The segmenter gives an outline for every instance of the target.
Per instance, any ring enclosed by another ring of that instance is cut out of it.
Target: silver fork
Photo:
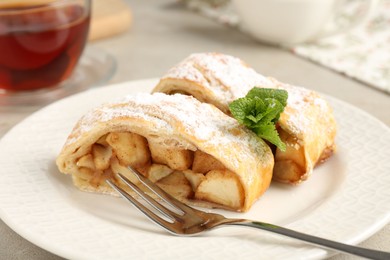
[[[377,259],[390,260],[390,253],[381,251],[363,248],[342,243],[302,233],[276,225],[262,222],[244,219],[232,219],[226,218],[220,214],[208,213],[190,207],[180,202],[165,192],[133,168],[129,167],[141,183],[168,205],[165,205],[157,201],[148,195],[124,176],[118,173],[119,178],[147,203],[142,203],[110,180],[105,181],[124,198],[131,203],[142,212],[150,219],[174,235],[185,236],[195,235],[222,225],[235,225],[251,227],[272,232],[307,242],[313,244],[342,252],[373,259]],[[148,204],[151,207],[144,206]]]

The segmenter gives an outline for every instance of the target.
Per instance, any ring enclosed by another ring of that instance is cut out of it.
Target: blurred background
[[[390,0],[379,0],[369,19],[362,21],[355,27],[349,28],[350,21],[366,15],[370,7],[368,1],[356,0],[348,0],[342,13],[338,11],[331,27],[348,28],[329,37],[311,38],[305,41],[291,44],[275,43],[260,40],[251,33],[233,3],[228,0],[109,0],[93,0],[90,33],[82,59],[88,56],[97,67],[101,66],[102,70],[93,75],[94,78],[86,88],[110,87],[110,84],[149,78],[159,78],[170,68],[192,53],[199,52],[219,52],[239,57],[260,73],[294,85],[303,86],[340,99],[364,110],[390,127]],[[0,259],[61,259],[32,244],[18,235],[2,222],[0,222]],[[0,106],[0,137],[20,121],[54,100],[30,105]],[[361,244],[366,247],[389,250],[390,234],[390,225]],[[348,256],[336,256],[331,259],[355,259]],[[273,15],[279,16],[280,12]]]

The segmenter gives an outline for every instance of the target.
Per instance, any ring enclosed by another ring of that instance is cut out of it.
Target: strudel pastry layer
[[[137,184],[136,179],[126,166],[132,166],[169,193],[185,203],[205,207],[215,207],[238,211],[247,211],[258,198],[266,191],[270,184],[274,162],[272,152],[268,145],[244,127],[240,126],[234,119],[226,115],[212,105],[200,102],[192,97],[179,94],[167,95],[162,93],[148,94],[144,93],[126,97],[120,100],[105,104],[90,111],[82,117],[74,127],[56,161],[58,168],[62,173],[71,174],[75,185],[82,190],[112,194],[116,193],[104,182],[108,178],[113,180],[120,186],[126,188],[116,177],[116,173],[121,173]]]
[[[336,131],[336,125],[332,110],[328,103],[314,91],[282,83],[272,78],[262,76],[238,58],[218,53],[197,53],[190,56],[172,68],[163,76],[152,92],[163,92],[169,94],[180,93],[193,96],[203,102],[212,104],[228,115],[231,115],[228,105],[234,100],[243,97],[254,87],[284,89],[288,91],[288,103],[278,122],[277,126],[280,137],[287,144],[287,148],[284,152],[273,147],[275,156],[275,165],[273,177],[276,181],[295,184],[307,179],[315,166],[331,156],[335,148],[334,142]]]

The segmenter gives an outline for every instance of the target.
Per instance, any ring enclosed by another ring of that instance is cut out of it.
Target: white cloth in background
[[[311,43],[299,44],[289,49],[297,55],[298,55],[355,79],[390,94],[390,0],[381,0],[373,15],[367,23],[346,33],[324,38]],[[228,0],[185,0],[187,7],[219,22],[240,29],[239,20],[232,6]],[[364,11],[359,9],[357,0],[349,0],[346,11],[338,20],[340,23],[344,23],[351,19],[353,12]]]

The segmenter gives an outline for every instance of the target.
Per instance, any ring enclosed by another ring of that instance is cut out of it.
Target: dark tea
[[[84,48],[88,34],[90,19],[90,15],[89,6],[78,5],[71,1],[65,5],[54,5],[45,4],[33,7],[19,6],[9,6],[4,8],[0,8],[0,94],[2,89],[6,91],[28,91],[51,87],[68,78],[72,73]]]

